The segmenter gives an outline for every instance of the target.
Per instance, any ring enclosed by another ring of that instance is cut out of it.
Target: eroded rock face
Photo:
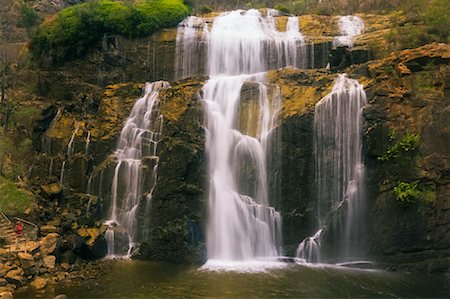
[[[365,109],[366,166],[368,171],[369,201],[373,206],[371,215],[373,239],[371,246],[372,254],[379,256],[382,261],[413,262],[449,255],[450,241],[448,234],[450,227],[449,193],[450,171],[450,137],[448,127],[450,123],[450,103],[448,99],[449,79],[450,46],[443,44],[431,44],[417,49],[407,50],[392,54],[386,59],[368,64],[370,79],[367,89],[372,101]],[[382,162],[377,158],[385,154],[389,147],[407,133],[419,134],[421,139],[413,163],[405,169],[403,159],[407,156]],[[416,199],[414,203],[402,204],[394,197],[393,188],[400,181],[417,182],[422,189],[429,192],[429,200]],[[389,141],[392,132],[396,132],[397,137]]]
[[[206,183],[205,173],[206,169],[204,147],[203,111],[199,93],[203,85],[203,80],[193,79],[195,80],[183,81],[164,92],[160,95],[161,103],[161,113],[164,120],[163,127],[163,137],[158,147],[159,159],[158,178],[151,202],[151,208],[149,214],[142,216],[149,218],[149,230],[144,228],[140,230],[148,234],[144,239],[148,240],[141,247],[142,258],[147,258],[182,263],[199,263],[204,259],[205,253],[204,243],[205,203],[204,187]]]

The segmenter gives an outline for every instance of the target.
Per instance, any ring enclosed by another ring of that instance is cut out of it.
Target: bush
[[[88,48],[94,45],[106,34],[117,34],[132,37],[145,36],[162,28],[174,26],[189,14],[190,10],[181,0],[139,0],[132,4],[127,4],[121,1],[105,0],[96,0],[66,8],[41,25],[31,41],[30,47],[34,55],[39,57],[43,55],[49,56],[57,61],[73,58],[84,54]]]
[[[420,135],[418,134],[406,133],[398,142],[388,148],[387,152],[383,155],[378,158],[378,160],[383,161],[400,158],[407,158],[409,154],[415,155],[420,141]],[[389,138],[391,141],[396,138],[395,133],[390,133]]]
[[[288,14],[290,13],[289,9],[285,6],[280,4],[278,4],[274,6],[274,10],[275,9],[283,13]]]
[[[0,211],[8,215],[18,215],[23,213],[28,208],[32,207],[33,203],[33,199],[31,195],[26,191],[19,189],[13,182],[1,177],[0,178]]]
[[[393,191],[394,195],[399,202],[403,204],[407,204],[414,203],[418,200],[428,203],[433,203],[436,198],[436,193],[433,191],[425,188],[421,188],[418,184],[418,182],[406,183],[408,182],[400,182],[394,187]]]
[[[32,27],[38,25],[41,20],[41,18],[35,10],[24,3],[20,6],[20,16],[18,24],[21,27],[26,28],[27,32],[29,33]]]
[[[213,12],[213,9],[210,7],[206,5],[202,6],[199,10],[199,12],[202,14],[207,14]]]

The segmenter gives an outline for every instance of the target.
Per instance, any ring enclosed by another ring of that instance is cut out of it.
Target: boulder
[[[56,183],[53,183],[41,186],[42,191],[43,191],[45,196],[50,199],[57,198],[61,197],[63,189],[61,184],[54,182]]]
[[[36,277],[31,283],[30,285],[36,289],[36,290],[40,290],[45,288],[48,282],[48,279],[45,279],[40,277]]]
[[[4,277],[8,270],[7,270],[6,266],[2,263],[0,263],[0,278]]]
[[[13,299],[13,295],[12,292],[8,291],[4,292],[1,292],[0,295],[0,299]]]
[[[56,259],[56,257],[52,255],[47,255],[49,256],[45,256],[42,260],[43,264],[43,266],[47,268],[52,269],[55,267]]]
[[[58,232],[58,228],[52,225],[45,225],[40,227],[40,230],[43,235],[46,235],[50,233],[56,233]]]

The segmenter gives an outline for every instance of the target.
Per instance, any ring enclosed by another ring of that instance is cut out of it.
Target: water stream
[[[299,246],[297,250],[297,258],[309,262],[317,262],[322,261],[323,256],[321,240],[324,227],[333,234],[336,244],[330,245],[334,249],[328,255],[338,260],[354,260],[362,257],[364,224],[364,167],[362,159],[362,108],[367,104],[366,95],[361,84],[355,80],[347,78],[346,74],[340,74],[336,80],[332,92],[315,105],[314,126],[314,138],[316,169],[316,186],[318,217],[318,232],[312,237],[306,238]],[[338,217],[332,214],[337,213],[342,215]]]
[[[306,67],[304,39],[299,31],[298,18],[290,16],[284,33],[277,30],[273,10],[264,16],[257,10],[243,11],[239,10],[222,14],[214,20],[210,31],[207,35],[208,42],[207,70],[210,77],[203,88],[206,113],[206,147],[209,177],[208,190],[207,263],[203,268],[212,269],[223,268],[234,269],[243,267],[265,267],[269,264],[275,266],[274,258],[281,255],[281,216],[270,204],[268,181],[268,158],[271,154],[272,133],[275,128],[280,105],[280,99],[278,89],[268,85],[265,72],[272,67]],[[254,100],[241,100],[241,91],[245,83],[254,88]]]
[[[117,161],[112,182],[111,193],[111,207],[110,218],[106,223],[108,227],[106,238],[108,242],[108,256],[130,256],[137,245],[136,217],[142,198],[150,198],[154,186],[143,186],[143,158],[155,161],[157,146],[161,136],[162,126],[162,117],[159,112],[159,92],[170,87],[165,80],[146,84],[144,96],[137,100],[121,132],[115,155]],[[156,164],[151,168],[156,171]],[[156,178],[150,181],[155,184]],[[155,172],[151,173],[156,176]]]

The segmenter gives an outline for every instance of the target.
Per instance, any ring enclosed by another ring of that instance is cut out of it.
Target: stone
[[[67,263],[63,263],[62,262],[61,267],[63,270],[67,271],[72,267]]]
[[[56,257],[52,255],[47,255],[49,256],[45,256],[42,260],[43,264],[44,267],[52,269],[55,267]]]
[[[19,252],[18,255],[18,256],[21,261],[21,262],[26,261],[33,261],[33,256],[31,254],[23,252]]]
[[[58,231],[57,227],[56,227],[52,225],[43,225],[45,226],[41,226],[40,229],[41,233],[44,234],[53,233],[57,233]]]
[[[30,285],[36,289],[36,290],[40,290],[45,288],[48,282],[48,279],[45,279],[38,276],[32,281]]]
[[[13,299],[13,295],[12,292],[7,291],[5,292],[1,292],[0,295],[0,299]]]
[[[4,277],[8,270],[7,270],[6,266],[2,263],[0,263],[0,278]]]
[[[411,75],[411,72],[409,68],[403,63],[399,63],[397,66],[397,71],[398,71],[400,75],[404,76],[407,75]]]
[[[62,185],[58,183],[52,183],[50,184],[41,186],[42,189],[48,197],[48,198],[52,198],[59,197],[61,194],[63,190]]]
[[[67,296],[64,294],[60,294],[54,297],[52,298],[55,299],[67,299]]]
[[[2,278],[0,278],[0,287],[4,287],[8,285],[6,284],[8,284],[6,279]]]

